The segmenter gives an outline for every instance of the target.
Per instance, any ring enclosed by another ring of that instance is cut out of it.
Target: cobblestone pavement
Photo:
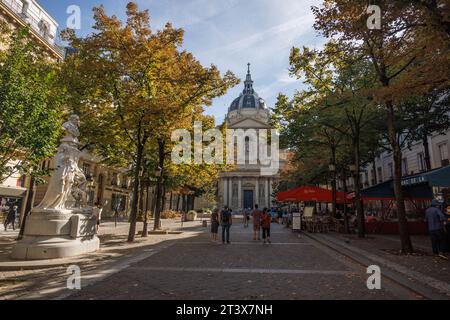
[[[192,237],[204,230],[199,221],[185,223],[182,229],[179,221],[169,220],[163,220],[163,227],[175,231],[183,229],[183,234],[157,235],[152,235],[145,239],[138,235],[134,244],[127,243],[129,224],[125,222],[120,222],[117,227],[111,222],[104,223],[100,229],[101,251],[86,255],[60,266],[40,268],[33,270],[18,269],[13,271],[0,271],[0,300],[23,299],[35,299],[52,298],[67,292],[66,285],[68,276],[66,272],[69,265],[76,264],[81,268],[83,275],[89,275],[94,279],[100,276],[106,276],[134,259],[152,255],[154,250],[168,246],[175,240]],[[17,237],[17,232],[0,232],[0,262],[11,262],[9,255]],[[142,223],[138,223],[137,230],[142,230]]]
[[[262,299],[415,299],[421,298],[410,291],[387,280],[382,281],[382,290],[368,291],[366,284],[368,275],[360,265],[304,236],[293,233],[279,225],[273,225],[272,234],[273,245],[265,245],[252,239],[251,230],[243,228],[242,224],[236,224],[232,229],[232,245],[224,245],[210,242],[208,233],[204,232],[195,236],[175,241],[165,248],[155,250],[152,255],[128,266],[106,278],[81,289],[63,298],[72,299],[198,299],[204,300],[239,299],[247,300]]]

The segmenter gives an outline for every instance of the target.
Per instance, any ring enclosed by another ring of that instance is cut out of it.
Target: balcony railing
[[[51,34],[49,30],[43,26],[43,22],[27,14],[22,13],[22,6],[18,2],[11,0],[0,0],[0,3],[2,3],[18,18],[28,25],[29,25],[32,30],[39,35],[40,38],[42,39],[56,51],[59,55],[64,56],[64,49],[59,40],[59,33],[57,29],[56,34]]]

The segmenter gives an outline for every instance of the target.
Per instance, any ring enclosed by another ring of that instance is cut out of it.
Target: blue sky
[[[289,77],[289,51],[292,46],[301,46],[320,47],[323,41],[312,28],[314,20],[310,9],[311,5],[320,5],[321,0],[136,0],[141,9],[150,9],[152,28],[160,28],[167,22],[172,22],[175,26],[185,29],[185,48],[190,51],[205,65],[216,64],[222,72],[231,69],[240,79],[245,79],[248,61],[252,64],[252,73],[256,91],[265,99],[270,107],[274,106],[278,93],[282,92],[291,95],[302,86],[302,82]],[[78,34],[86,34],[91,32],[92,18],[92,7],[103,3],[108,13],[123,17],[128,0],[40,0],[38,1],[59,23],[61,28],[65,28],[68,15],[66,11],[69,5],[79,5],[82,12],[82,28]],[[223,120],[229,106],[244,88],[242,84],[230,90],[228,94],[215,100],[213,106],[207,109],[207,113],[216,116],[218,124]]]

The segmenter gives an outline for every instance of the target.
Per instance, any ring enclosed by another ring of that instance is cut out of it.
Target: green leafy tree
[[[28,29],[17,29],[9,38],[7,49],[0,53],[0,182],[17,173],[24,175],[34,172],[35,177],[39,174],[38,167],[42,160],[53,155],[58,141],[60,130],[63,97],[56,91],[57,71],[58,66],[50,62],[43,52],[36,48],[33,42],[27,37]]]

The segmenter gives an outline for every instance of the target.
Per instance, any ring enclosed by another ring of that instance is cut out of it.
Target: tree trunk
[[[136,164],[134,170],[134,177],[133,196],[131,205],[130,222],[130,226],[128,238],[128,242],[132,242],[135,240],[136,228],[139,194],[140,182],[140,172],[142,164],[143,153],[143,149],[144,149],[142,145],[138,145],[137,150],[136,160]]]
[[[187,197],[188,196],[184,195],[182,197],[182,211],[185,213],[187,213]]]
[[[348,235],[350,233],[349,222],[348,218],[347,205],[346,201],[345,199],[344,208],[344,225],[345,231]],[[347,176],[345,171],[343,171],[343,175],[342,180],[343,184],[343,188],[345,196],[346,196],[348,192],[347,181]]]
[[[177,199],[176,211],[179,212],[180,210],[180,204],[181,196],[179,193]]]
[[[355,164],[356,168],[356,172],[354,173],[355,191],[355,202],[357,214],[358,230],[358,238],[365,238],[365,218],[363,205],[361,197],[361,184],[360,173],[361,175],[360,166],[361,161],[360,158],[360,143],[359,132],[356,132],[353,143],[354,155]]]
[[[432,169],[431,167],[431,163],[430,150],[428,140],[428,136],[425,132],[422,139],[424,150],[424,157],[426,169],[426,171],[430,171]]]
[[[146,191],[146,198],[145,202],[144,219],[143,226],[142,237],[148,237],[148,218],[149,200],[149,184],[147,180],[145,185]]]
[[[142,216],[143,219],[144,205],[144,188],[143,177],[139,178],[141,179],[139,193],[139,203],[138,208],[139,216]]]
[[[404,199],[402,189],[402,151],[397,139],[397,131],[395,127],[395,113],[393,103],[389,101],[386,105],[388,109],[388,128],[390,144],[393,151],[394,163],[395,170],[394,171],[394,190],[395,194],[397,211],[399,222],[399,228],[401,243],[401,249],[403,253],[413,253],[413,248],[408,229]]]
[[[161,213],[162,212],[164,212],[166,208],[166,203],[167,199],[166,194],[166,188],[163,184],[162,199]]]
[[[21,221],[20,232],[19,230],[18,240],[22,239],[24,235],[27,218],[31,212],[31,211],[33,207],[33,201],[35,190],[35,178],[33,174],[31,174],[30,184],[29,189],[24,215]]]
[[[160,230],[160,219],[162,207],[161,207],[163,187],[164,163],[165,165],[165,144],[163,140],[158,139],[158,146],[159,166],[161,170],[158,178],[157,185],[156,202],[154,218],[154,230]]]
[[[332,171],[332,175],[333,175],[331,184],[332,186],[332,217],[336,217],[337,209],[337,180],[336,161],[336,148],[334,145],[331,149],[332,153],[332,165],[334,166],[334,170]]]
[[[173,209],[173,192],[170,193],[169,206],[169,210],[172,211]]]

